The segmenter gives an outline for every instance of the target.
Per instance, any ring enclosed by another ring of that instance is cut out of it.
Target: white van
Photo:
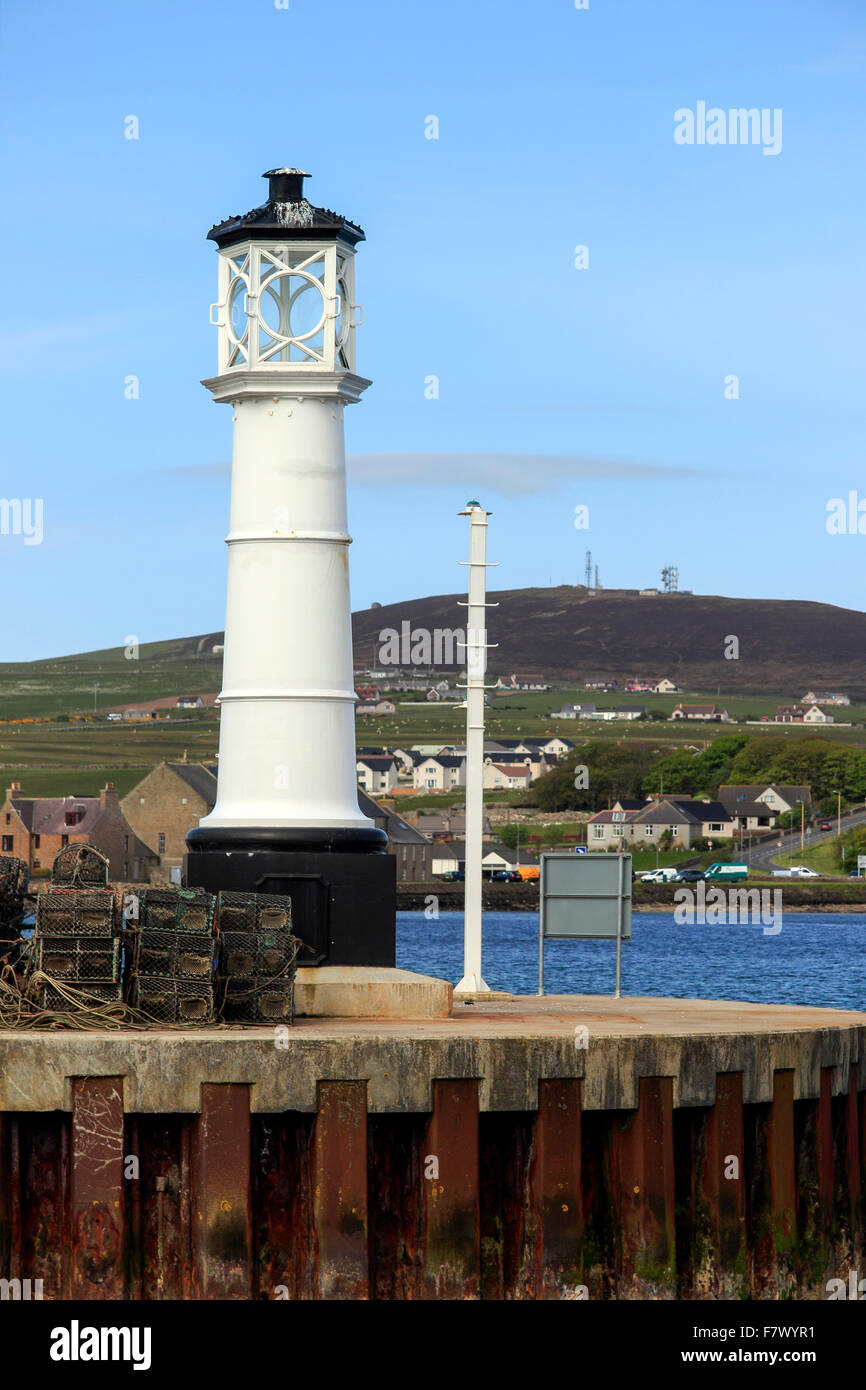
[[[674,880],[679,871],[674,867],[666,867],[649,871],[640,875],[640,881],[646,883],[668,883]]]

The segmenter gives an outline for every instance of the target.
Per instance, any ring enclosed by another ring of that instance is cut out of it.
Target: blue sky
[[[44,499],[43,544],[0,534],[0,578],[6,598],[0,660],[18,660],[207,631],[223,626],[231,416],[198,383],[216,371],[216,334],[207,317],[216,293],[216,252],[204,236],[213,223],[264,201],[263,170],[281,164],[312,170],[306,193],[366,228],[358,256],[358,370],[374,383],[347,416],[354,607],[461,589],[468,528],[456,512],[473,496],[492,510],[489,548],[495,588],[581,582],[588,547],[607,587],[657,585],[663,564],[678,563],[681,585],[702,593],[807,598],[863,609],[865,536],[827,535],[826,502],[866,488],[864,465],[864,100],[866,13],[857,3],[739,0],[718,6],[595,0],[582,12],[569,0],[441,0],[435,5],[339,0],[217,0],[146,4],[5,0],[0,13],[4,299],[0,346],[3,434],[1,496]],[[674,143],[674,111],[708,107],[782,109],[782,150]],[[589,247],[589,269],[574,269],[574,246]],[[576,505],[589,506],[589,530],[574,529]],[[425,377],[439,377],[440,399],[425,400]],[[124,399],[124,379],[139,377],[140,399]],[[126,116],[138,116],[140,139],[124,139]],[[724,399],[727,375],[739,377],[739,400]],[[439,139],[425,139],[427,116],[438,116]]]

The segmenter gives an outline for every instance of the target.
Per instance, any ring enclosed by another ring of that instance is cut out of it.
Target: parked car
[[[455,870],[444,873],[441,877],[444,881],[465,881],[465,874],[463,870]]]
[[[520,873],[516,870],[494,869],[490,875],[490,880],[497,882],[522,882]]]
[[[676,877],[678,872],[675,868],[669,867],[648,871],[640,875],[640,881],[646,883],[657,883],[661,884],[673,881]]]
[[[825,820],[820,822],[819,827],[819,831],[829,831],[833,828],[830,821]]]
[[[703,870],[685,868],[679,870],[674,881],[682,883],[694,883],[704,881],[705,875]]]
[[[821,878],[820,874],[810,867],[809,866],[791,866],[791,877],[810,878]]]

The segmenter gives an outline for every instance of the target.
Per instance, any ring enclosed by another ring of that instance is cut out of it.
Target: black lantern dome
[[[269,180],[269,194],[267,202],[241,216],[236,215],[213,227],[207,235],[220,249],[252,238],[282,241],[310,239],[341,239],[354,245],[365,239],[363,230],[339,214],[327,209],[315,207],[303,195],[303,180],[311,176],[305,171],[294,168],[274,168],[262,175]]]

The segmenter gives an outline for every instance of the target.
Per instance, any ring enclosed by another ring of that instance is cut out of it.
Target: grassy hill
[[[631,675],[668,676],[685,690],[748,694],[787,692],[787,698],[799,698],[807,688],[839,689],[866,701],[866,670],[861,653],[866,649],[866,613],[798,600],[753,600],[682,594],[642,597],[625,591],[605,590],[591,596],[583,586],[498,591],[488,596],[500,606],[489,611],[489,641],[500,645],[489,654],[489,670],[493,676],[519,671],[539,672],[560,682],[593,677],[623,680]],[[409,600],[353,615],[355,657],[375,663],[382,629],[400,630],[402,622],[409,621],[413,629],[455,629],[465,625],[465,610],[457,605],[465,595],[457,594]],[[739,660],[724,659],[725,641],[732,634],[739,639]]]
[[[177,694],[217,692],[220,688],[222,656],[212,654],[212,646],[223,643],[221,632],[140,645],[137,658],[127,657],[123,646],[100,651],[24,663],[0,663],[0,719],[94,712],[94,693],[98,710]]]
[[[601,724],[550,719],[550,711],[564,703],[589,698],[601,707],[624,702],[623,692],[586,695],[581,682],[590,677],[624,680],[634,674],[671,676],[695,703],[723,702],[735,719],[773,714],[775,705],[797,701],[808,687],[845,690],[855,703],[835,715],[859,727],[831,730],[833,741],[862,745],[866,718],[866,614],[820,604],[680,595],[644,598],[611,590],[590,597],[584,588],[502,591],[491,596],[501,606],[490,610],[491,675],[531,670],[543,673],[553,688],[545,692],[500,692],[486,713],[489,737],[562,733],[574,739],[650,741],[654,744],[700,746],[727,730],[725,726],[669,723]],[[124,793],[161,758],[213,759],[217,750],[219,711],[164,711],[158,723],[107,723],[104,713],[112,707],[185,694],[210,694],[220,690],[222,632],[145,644],[131,660],[122,647],[26,663],[0,663],[0,767],[0,778],[23,781],[26,791],[36,795],[94,792],[109,776]],[[358,743],[456,741],[465,735],[465,711],[398,694],[393,717],[358,716]],[[380,631],[409,622],[413,629],[458,628],[466,619],[457,594],[409,601],[354,614],[355,659],[376,665]],[[802,726],[765,726],[754,733],[800,738],[813,732]],[[667,714],[680,697],[638,696],[633,701]],[[724,641],[732,633],[740,638],[740,660],[723,660]]]

